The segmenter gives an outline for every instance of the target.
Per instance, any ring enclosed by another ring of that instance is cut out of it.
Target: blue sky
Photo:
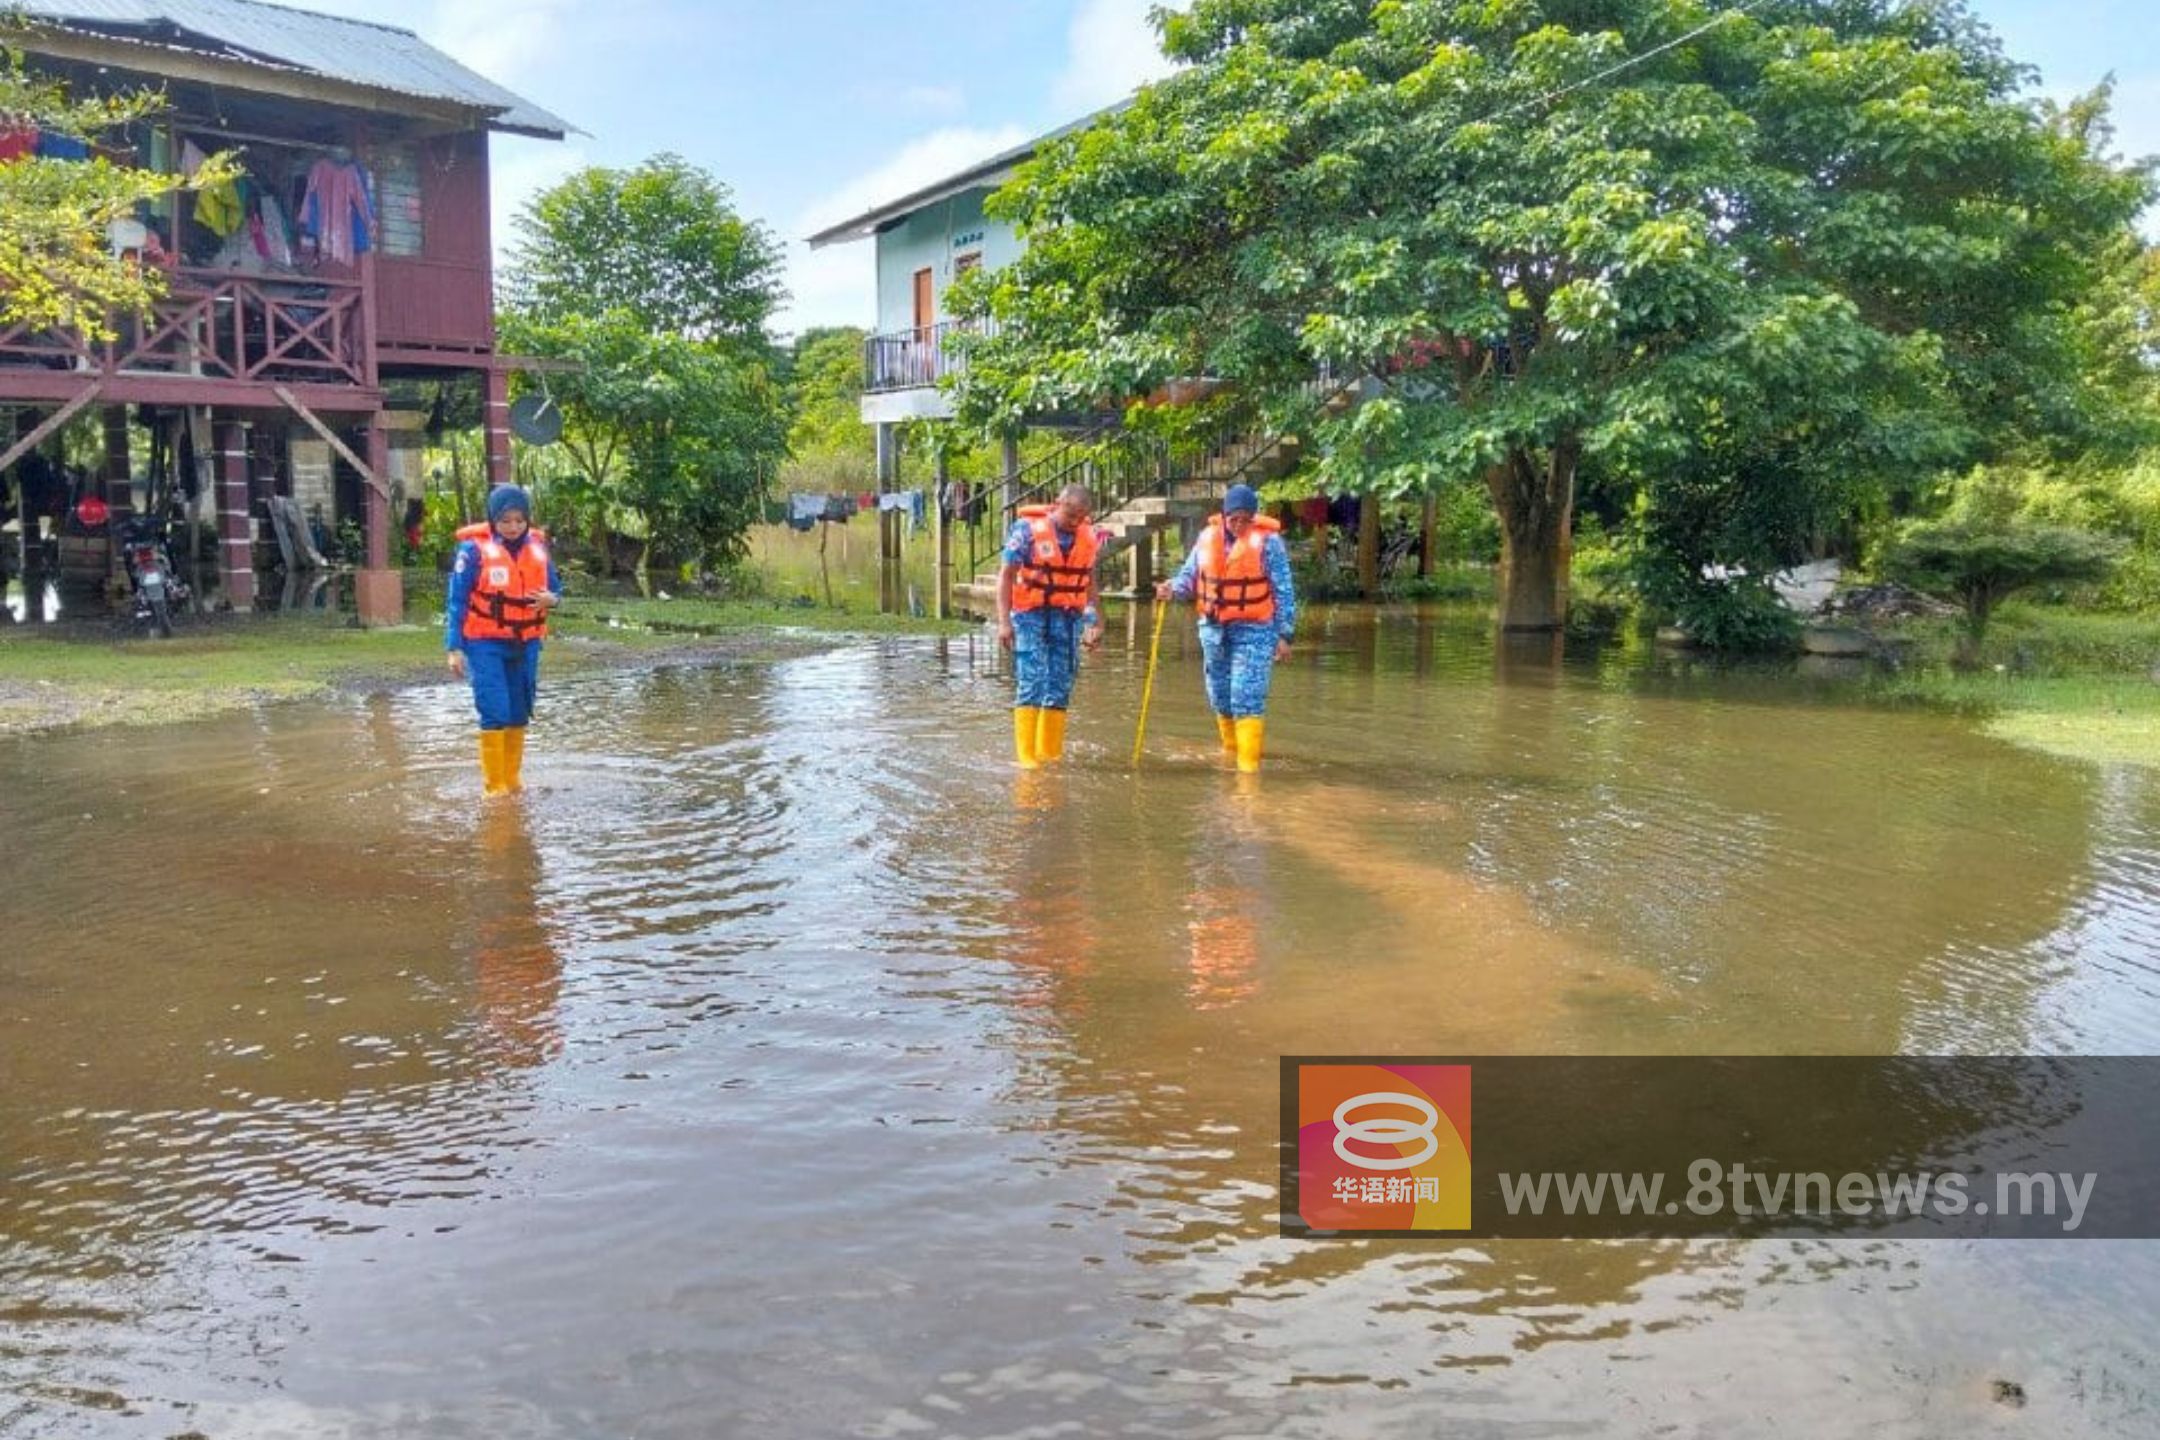
[[[1146,21],[1150,0],[931,0],[911,5],[848,0],[292,0],[303,6],[404,26],[589,132],[561,145],[498,137],[495,163],[497,226],[534,190],[585,164],[625,165],[669,149],[708,169],[733,189],[740,207],[787,241],[790,302],[781,326],[871,322],[874,296],[871,256],[866,244],[809,252],[800,239],[814,228],[908,190],[1118,98],[1163,68]],[[2041,69],[2043,91],[2064,96],[2116,75],[2119,139],[2124,154],[2160,154],[2160,15],[2153,0],[1977,0],[1976,9],[2000,33],[2012,55]]]

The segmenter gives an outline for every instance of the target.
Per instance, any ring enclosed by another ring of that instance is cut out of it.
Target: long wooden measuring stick
[[[1152,631],[1148,662],[1131,763],[1136,769],[1141,756],[1145,731],[1159,659],[1159,650],[1164,621],[1171,607],[1169,601],[1157,600],[1156,605],[1156,616]]]

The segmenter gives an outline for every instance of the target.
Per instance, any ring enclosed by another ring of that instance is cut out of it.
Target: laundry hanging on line
[[[308,174],[300,218],[301,232],[315,241],[323,258],[340,263],[349,263],[371,249],[376,222],[371,180],[358,163],[325,158],[317,161]]]
[[[788,495],[786,521],[789,528],[805,533],[819,522],[844,523],[856,512],[857,497],[845,494],[824,494],[795,492]]]
[[[896,511],[905,515],[910,535],[925,522],[926,506],[924,491],[916,490],[884,493],[877,498],[879,511]]]

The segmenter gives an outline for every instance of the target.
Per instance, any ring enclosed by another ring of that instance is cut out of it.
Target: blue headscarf
[[[532,501],[529,492],[523,487],[513,484],[505,484],[496,487],[489,493],[486,504],[487,519],[492,526],[505,511],[515,509],[525,514],[529,523],[532,517]]]

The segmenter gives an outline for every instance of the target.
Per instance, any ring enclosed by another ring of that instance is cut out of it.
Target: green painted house
[[[1020,255],[1025,243],[1009,223],[985,217],[984,203],[1042,144],[1087,126],[1109,111],[1100,111],[841,222],[809,237],[811,248],[866,241],[874,244],[877,285],[877,312],[873,334],[866,343],[862,419],[878,427],[881,452],[889,441],[891,427],[908,420],[947,417],[952,410],[937,384],[957,360],[943,341],[955,326],[945,302],[955,278],[972,268],[999,269]]]

